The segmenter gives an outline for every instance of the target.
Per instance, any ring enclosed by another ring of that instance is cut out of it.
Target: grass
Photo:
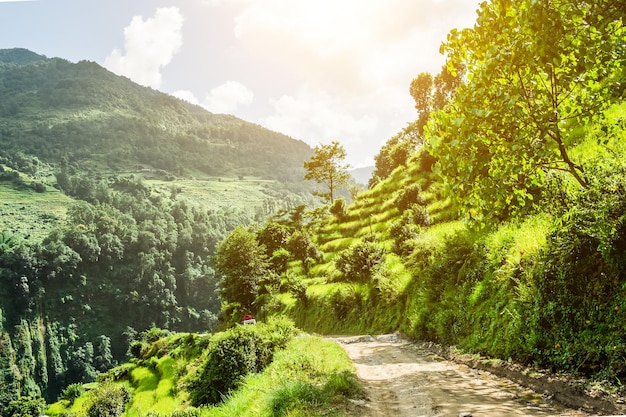
[[[286,349],[277,351],[272,362],[262,373],[246,375],[240,388],[231,393],[220,406],[195,409],[197,414],[203,417],[238,416],[242,417],[251,416],[273,417],[284,416],[318,416],[341,417],[350,415],[348,398],[362,398],[363,391],[354,373],[354,367],[344,350],[335,343],[310,335],[300,335],[287,344]],[[131,369],[129,382],[119,381],[130,388],[132,395],[131,401],[122,417],[136,417],[148,415],[169,416],[175,411],[193,410],[187,404],[187,393],[176,389],[179,373],[177,369],[193,368],[194,356],[185,361],[166,355],[159,358],[155,355],[142,364]],[[88,392],[77,399],[71,407],[67,401],[60,401],[49,406],[45,413],[52,416],[60,416],[67,412],[79,417],[86,415],[84,408],[89,400]]]
[[[236,177],[211,177],[200,179],[178,179],[174,181],[168,181],[153,179],[146,180],[147,185],[154,189],[167,194],[171,193],[173,188],[179,190],[178,198],[214,208],[230,208],[249,209],[262,205],[265,200],[274,197],[270,190],[275,189],[279,186],[275,181],[263,180],[257,178],[247,177],[240,179]]]
[[[273,362],[264,372],[246,377],[242,388],[233,393],[222,406],[202,411],[202,417],[258,416],[265,417],[292,416],[317,416],[340,417],[349,415],[346,398],[362,397],[362,391],[354,373],[353,365],[343,349],[336,344],[314,336],[302,336],[293,340],[285,350],[277,353]]]
[[[11,183],[4,181],[0,183],[0,231],[4,230],[31,240],[37,241],[42,239],[55,227],[61,224],[64,220],[68,209],[75,201],[54,188],[46,185],[46,192],[38,193],[33,190],[16,190]],[[29,184],[32,180],[22,175],[23,179]]]

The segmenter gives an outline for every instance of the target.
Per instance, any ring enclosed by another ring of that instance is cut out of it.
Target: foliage
[[[307,231],[295,231],[289,238],[287,244],[287,248],[295,259],[301,261],[305,268],[309,268],[313,262],[319,261],[322,256],[319,249],[312,240]]]
[[[314,153],[310,160],[304,162],[304,167],[306,170],[305,179],[314,181],[325,186],[327,191],[319,192],[314,193],[331,204],[334,202],[334,195],[338,188],[349,183],[350,175],[348,171],[349,165],[343,164],[346,154],[345,149],[336,140],[327,145],[321,144],[314,147]]]
[[[40,397],[30,397],[26,396],[12,401],[9,404],[2,412],[2,415],[8,417],[37,417],[42,414],[45,406],[45,401]]]
[[[84,386],[78,383],[74,383],[67,386],[62,392],[59,396],[59,400],[67,400],[71,404],[85,392]]]
[[[400,132],[388,140],[383,146],[374,158],[375,162],[375,167],[367,187],[371,188],[379,182],[389,177],[394,169],[407,163],[412,154],[414,154],[418,146],[423,142],[423,137],[419,134],[416,123],[411,123]]]
[[[130,401],[131,397],[130,393],[125,386],[111,383],[106,383],[99,386],[90,392],[90,396],[88,404],[86,407],[86,415],[89,417],[117,417],[122,415],[128,402]]]
[[[282,321],[276,321],[269,324],[259,324],[255,326],[243,326],[239,325],[214,337],[196,375],[192,376],[188,384],[192,406],[196,406],[221,403],[229,392],[237,388],[247,374],[260,372],[271,363],[275,352],[279,349],[283,349],[295,333],[295,328],[289,323]]]
[[[441,109],[452,99],[457,89],[462,83],[465,71],[463,65],[459,64],[452,72],[448,66],[444,66],[440,72],[434,77],[428,73],[421,73],[411,82],[409,90],[410,94],[415,102],[415,107],[418,112],[418,118],[415,123],[415,129],[419,137],[423,138],[425,127],[432,113]]]
[[[397,196],[394,200],[395,205],[400,212],[403,212],[408,209],[414,204],[423,205],[424,203],[423,199],[421,195],[421,187],[417,184],[411,184],[400,191]]]
[[[588,180],[581,162],[571,157],[573,127],[578,123],[586,123],[602,112],[620,89],[619,73],[625,56],[624,39],[626,31],[621,22],[620,6],[608,1],[574,1],[538,2],[530,0],[514,4],[507,0],[498,0],[482,4],[475,27],[461,31],[453,30],[442,48],[447,55],[449,68],[452,74],[461,69],[467,71],[467,81],[457,89],[453,101],[431,118],[428,137],[429,150],[438,160],[437,169],[449,186],[451,195],[471,220],[481,223],[527,212],[545,185],[546,174],[550,172],[565,172],[582,187],[588,187]]]
[[[290,182],[299,182],[303,176],[302,161],[311,155],[311,149],[306,144],[231,116],[212,114],[168,95],[135,84],[126,78],[114,75],[95,63],[84,61],[73,63],[57,58],[23,59],[32,52],[26,50],[21,56],[14,50],[4,50],[7,60],[16,60],[0,65],[0,94],[6,98],[0,106],[0,120],[2,148],[38,157],[41,161],[74,164],[87,162],[92,166],[113,170],[120,168],[135,169],[137,163],[178,176],[188,174],[257,176]]]
[[[259,244],[264,246],[266,251],[265,253],[268,257],[273,255],[278,250],[286,247],[287,241],[291,233],[290,228],[286,225],[271,221],[266,223],[264,227],[257,232],[257,240]]]
[[[344,198],[340,197],[336,199],[335,200],[331,206],[330,205],[329,212],[332,214],[340,221],[342,221],[346,219],[347,215],[346,206],[346,202]]]
[[[233,231],[220,243],[215,256],[215,265],[222,278],[220,282],[220,294],[225,301],[240,303],[244,309],[250,310],[254,301],[259,292],[260,281],[270,272],[264,247],[258,245],[255,233],[247,230],[240,226]]]
[[[353,282],[364,282],[370,279],[377,269],[381,266],[384,261],[385,255],[385,251],[381,246],[374,242],[365,240],[341,252],[335,263],[336,268],[343,274],[344,279]]]

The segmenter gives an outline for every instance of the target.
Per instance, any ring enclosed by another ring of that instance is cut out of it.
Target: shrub
[[[3,411],[3,416],[10,417],[36,417],[42,415],[46,404],[43,398],[26,396],[10,402],[8,406]]]
[[[284,321],[275,321],[266,325],[246,326],[237,326],[216,336],[212,341],[206,356],[195,375],[190,378],[188,388],[192,405],[197,406],[221,403],[223,399],[231,390],[236,389],[247,374],[259,372],[271,363],[275,350],[284,348],[289,340],[295,335],[295,329],[291,323]]]
[[[272,253],[272,255],[269,261],[270,267],[275,273],[280,274],[286,272],[291,255],[288,250],[284,248],[280,248]]]
[[[410,209],[403,214],[406,216],[406,223],[426,227],[431,225],[431,221],[429,213],[426,207],[417,204],[413,204]]]
[[[125,411],[125,407],[131,398],[129,391],[125,386],[112,383],[106,383],[99,386],[91,392],[91,397],[86,408],[86,413],[88,417],[116,417],[121,415]]]
[[[155,342],[160,339],[169,335],[169,331],[161,329],[156,327],[152,327],[142,333],[142,337],[145,342],[151,343]]]
[[[352,282],[363,282],[368,280],[379,266],[384,262],[385,252],[383,248],[374,242],[366,241],[362,241],[341,252],[335,263],[336,268],[342,273],[345,279]]]
[[[424,203],[423,199],[420,194],[421,192],[421,187],[417,184],[411,184],[401,190],[396,198],[395,197],[394,203],[400,212],[403,212],[412,207],[414,204],[423,205]]]
[[[147,350],[149,346],[147,343],[139,341],[133,341],[129,347],[129,354],[133,357],[138,359],[142,359],[144,354]]]
[[[286,279],[284,291],[290,292],[298,301],[302,302],[306,302],[307,298],[306,292],[307,290],[307,286],[302,280],[302,279],[294,274],[289,274]]]
[[[289,238],[287,244],[287,248],[294,258],[301,261],[306,270],[310,267],[312,263],[317,262],[322,259],[322,255],[318,248],[306,232],[295,231]]]
[[[59,400],[66,400],[73,404],[74,400],[81,396],[85,391],[83,385],[78,383],[74,383],[66,387],[59,396]]]
[[[333,214],[338,220],[342,221],[347,218],[347,207],[345,199],[343,197],[339,197],[334,201],[329,210],[331,214]]]
[[[354,308],[359,309],[362,305],[363,298],[358,289],[352,286],[350,287],[344,287],[336,290],[330,295],[329,299],[330,305],[336,317],[340,320],[345,319]]]
[[[412,251],[409,242],[419,237],[419,226],[412,224],[408,224],[404,221],[398,220],[392,223],[389,229],[390,236],[393,238],[393,244],[392,251],[401,256],[407,255]]]

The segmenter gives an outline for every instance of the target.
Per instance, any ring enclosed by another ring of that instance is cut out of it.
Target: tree
[[[381,148],[378,154],[374,157],[375,161],[375,167],[368,184],[369,189],[373,187],[380,181],[389,177],[395,168],[406,164],[412,154],[415,153],[418,147],[423,141],[421,135],[418,131],[418,122],[411,123],[400,132],[388,140]]]
[[[250,309],[259,292],[259,284],[268,273],[268,264],[264,246],[257,242],[255,233],[239,226],[224,239],[218,248],[214,260],[217,271],[221,275],[220,288],[220,294],[225,301],[231,303],[240,303],[244,309]]]
[[[325,186],[327,191],[313,193],[332,204],[334,200],[334,194],[338,187],[344,185],[348,185],[350,178],[348,171],[350,167],[348,164],[344,165],[343,162],[346,156],[345,150],[337,141],[333,141],[330,145],[317,145],[314,149],[314,154],[309,161],[304,161],[304,167],[307,171],[304,178],[307,180],[312,180]]]
[[[615,94],[620,94],[619,74],[625,57],[625,29],[620,22],[624,7],[622,2],[586,0],[523,1],[495,0],[483,3],[474,28],[451,32],[441,50],[447,55],[448,67],[453,76],[459,70],[467,71],[464,84],[458,87],[453,99],[444,109],[432,115],[427,130],[429,151],[438,159],[437,171],[444,177],[454,198],[473,220],[481,222],[525,212],[545,185],[548,175],[566,173],[582,188],[588,184],[582,163],[571,156],[572,128],[588,121],[603,110]]]
[[[10,402],[9,404],[3,412],[3,415],[10,417],[36,417],[42,415],[46,404],[43,398],[26,396]]]

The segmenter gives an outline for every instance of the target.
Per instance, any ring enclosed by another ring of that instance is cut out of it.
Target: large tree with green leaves
[[[326,191],[320,192],[315,192],[314,194],[321,197],[332,204],[334,200],[334,194],[338,188],[349,183],[350,177],[348,170],[350,168],[349,164],[343,164],[346,157],[346,152],[342,145],[335,141],[330,144],[323,144],[317,145],[314,149],[314,153],[310,160],[304,162],[304,167],[307,171],[304,178],[307,180],[312,180],[326,187]]]
[[[262,281],[270,272],[264,245],[258,243],[256,233],[239,226],[224,239],[219,246],[214,259],[217,270],[221,276],[220,287],[220,294],[225,301],[231,303],[239,303],[245,310],[250,310],[257,296]]]
[[[452,75],[459,69],[467,70],[464,84],[458,88],[452,101],[442,110],[432,116],[427,132],[429,150],[439,160],[437,168],[446,180],[453,196],[470,217],[480,222],[522,212],[536,199],[550,174],[564,173],[582,188],[589,184],[582,162],[572,155],[571,149],[575,144],[572,133],[575,127],[597,116],[623,88],[620,83],[625,55],[626,33],[622,21],[625,6],[620,2],[605,0],[494,0],[482,4],[474,27],[460,31],[452,30],[442,48]]]

